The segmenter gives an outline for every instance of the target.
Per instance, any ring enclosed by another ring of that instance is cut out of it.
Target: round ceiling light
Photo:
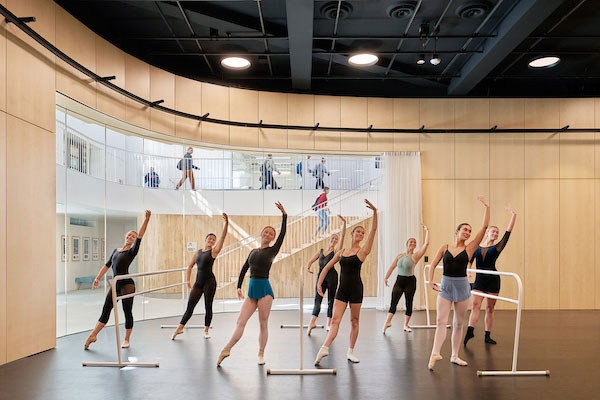
[[[353,65],[356,66],[369,66],[373,65],[377,63],[379,59],[376,55],[369,53],[359,53],[361,54],[356,54],[349,57],[348,62]]]
[[[416,62],[419,65],[424,65],[425,63],[425,57],[423,54],[419,56]]]
[[[538,57],[531,60],[528,65],[531,68],[537,69],[540,68],[551,68],[555,66],[560,62],[560,58],[555,56],[541,56],[543,57]]]
[[[221,64],[225,67],[229,69],[236,70],[244,70],[250,67],[251,64],[249,60],[245,58],[241,57],[226,57],[221,60]]]
[[[441,62],[441,61],[440,57],[436,54],[434,54],[430,60],[430,63],[435,66],[439,65]]]

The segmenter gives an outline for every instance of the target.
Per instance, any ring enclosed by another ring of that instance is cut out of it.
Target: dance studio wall
[[[515,231],[499,263],[502,268],[519,272],[525,283],[525,306],[529,309],[600,309],[600,204],[600,137],[593,133],[521,134],[389,134],[249,129],[214,125],[187,120],[147,109],[89,80],[39,46],[17,28],[0,20],[0,161],[6,168],[0,168],[0,303],[0,364],[55,347],[55,282],[56,222],[55,123],[56,91],[124,121],[183,139],[256,148],[378,152],[383,151],[422,151],[423,161],[423,216],[431,231],[430,258],[440,244],[451,240],[455,225],[465,219],[477,227],[482,211],[475,198],[478,193],[490,196],[493,223],[503,227],[509,221],[503,207],[510,201],[519,213]],[[86,67],[103,76],[116,75],[114,83],[147,99],[164,99],[163,105],[199,115],[208,112],[215,118],[309,125],[348,126],[411,128],[490,128],[523,128],[600,127],[600,100],[592,99],[394,99],[321,96],[251,91],[192,81],[160,70],[126,54],[90,31],[51,0],[0,0],[15,15],[37,17],[29,26]],[[23,295],[23,281],[28,283],[27,297]],[[507,294],[514,290],[504,279]]]

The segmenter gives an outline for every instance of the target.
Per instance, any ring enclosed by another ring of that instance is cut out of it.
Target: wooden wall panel
[[[566,98],[564,99],[560,99],[560,128],[567,125],[571,128],[588,128],[594,126],[595,118],[595,99],[591,98]]]
[[[418,129],[420,126],[420,106],[419,99],[393,99],[393,128],[398,129]],[[419,151],[419,134],[411,133],[394,133],[394,151]]]
[[[600,133],[596,132],[595,137],[596,141],[595,146],[595,160],[597,160],[595,163],[595,177],[600,179]],[[595,98],[595,123],[594,127],[596,128],[600,127],[600,98]]]
[[[7,275],[6,266],[6,210],[6,147],[6,114],[0,111],[0,365],[6,364],[6,328],[7,324],[6,313],[7,298],[6,297],[7,284],[6,279]]]
[[[150,70],[149,65],[138,59],[127,54],[125,57],[125,89],[141,97],[147,99],[150,97]],[[147,107],[133,100],[126,98],[126,121],[143,128],[150,128],[150,109]]]
[[[455,175],[456,179],[487,179],[490,175],[489,171],[490,167],[490,134],[486,133],[457,133],[455,136]]]
[[[489,103],[489,99],[478,98],[476,99],[455,99],[455,129],[474,129],[478,128],[485,129],[489,128],[490,116]]]
[[[594,198],[595,192],[594,181],[590,179],[560,179],[560,186],[560,272],[559,276],[560,286],[560,309],[586,309],[595,308],[595,289],[594,285],[595,263],[595,233]],[[589,284],[581,284],[586,281]]]
[[[425,126],[425,129],[448,128],[454,128],[455,116],[454,99],[420,99],[420,124]]]
[[[529,309],[558,309],[560,288],[559,283],[560,231],[559,212],[559,179],[526,179],[525,184],[525,207],[523,215],[525,236],[525,241],[524,306]]]
[[[96,72],[96,35],[89,29],[61,7],[56,7],[56,46],[78,62],[92,71]],[[96,82],[61,60],[57,59],[56,66],[56,90],[85,104],[93,108],[97,108],[96,99]]]
[[[594,161],[595,151],[594,147],[595,141],[595,135],[592,133],[581,133],[563,132],[560,135],[560,178],[593,178],[595,171]],[[568,125],[572,128],[586,128],[594,126],[595,114],[594,98],[583,98],[581,99],[560,99],[560,127]]]
[[[320,123],[321,126],[340,127],[342,123],[346,126],[354,126],[353,121],[347,121],[341,114],[341,98],[337,96],[315,96],[315,123]],[[324,150],[341,150],[341,137],[339,131],[315,131],[315,149]],[[366,111],[364,115],[366,120]]]
[[[314,95],[288,94],[288,124],[291,125],[311,126],[315,124],[315,110]],[[288,148],[295,149],[315,149],[315,131],[288,130]]]
[[[6,88],[7,114],[11,114],[50,131],[55,131],[56,80],[55,75],[55,58],[46,51],[43,47],[35,42],[19,29],[10,23],[7,27],[7,60],[12,60],[7,63],[6,76]],[[43,0],[7,0],[7,8],[16,15],[36,15],[36,21],[28,25],[35,30],[50,42],[55,44],[55,6],[54,2]]]
[[[346,127],[367,127],[367,99],[363,98],[344,97],[341,98],[341,118],[342,124]],[[366,132],[342,132],[341,137],[341,150],[360,151],[366,151],[368,148],[368,138]]]
[[[595,241],[594,239],[595,245],[595,308],[600,310],[600,257],[597,256],[600,255],[600,180],[596,179],[595,182],[595,211],[594,209],[595,215]]]
[[[6,23],[5,19],[1,19],[0,22],[0,111],[6,111],[6,62],[7,58],[6,49],[7,42],[6,37]],[[3,0],[0,3],[5,5],[5,1]]]
[[[258,99],[259,107],[258,116],[259,120],[263,120],[263,123],[276,124],[287,124],[288,120],[287,114],[288,112],[288,105],[287,103],[288,95],[284,93],[261,92]],[[288,134],[286,129],[259,129],[259,147],[264,148],[288,148]]]
[[[472,228],[471,241],[477,232],[481,229],[484,211],[484,207],[477,199],[478,196],[484,196],[489,203],[489,190],[490,180],[454,180],[455,192],[455,198],[454,202],[455,206],[454,217],[454,227],[461,223],[469,223]]]
[[[170,108],[175,108],[175,75],[150,65],[150,92],[149,101],[165,100],[159,105]],[[170,135],[175,137],[175,116],[155,109],[150,109],[150,129]]]
[[[530,99],[524,99],[524,127],[527,129],[532,129],[541,128],[550,129],[559,128],[560,121],[559,106],[559,99],[532,98]]]
[[[524,103],[523,99],[516,99],[511,98],[507,99],[490,99],[490,126],[496,126],[501,129],[518,129],[524,127]]]
[[[175,76],[175,108],[180,111],[196,115],[202,115],[202,85],[200,82],[179,76]],[[176,116],[175,123],[176,136],[183,138],[202,141],[201,122],[187,118]]]
[[[259,121],[259,91],[230,88],[230,118],[232,121],[255,122]],[[259,147],[258,128],[232,127],[230,129],[230,144],[240,146]]]
[[[490,133],[490,168],[490,179],[510,179],[523,178],[525,167],[525,136],[521,133]]]
[[[542,178],[559,178],[559,169],[560,137],[558,133],[528,133],[525,137],[525,179]]]
[[[455,164],[454,153],[454,134],[450,133],[444,133],[442,134],[421,134],[420,139],[420,150],[422,153],[422,179],[454,179],[454,168]]]
[[[394,127],[394,104],[393,99],[369,98],[367,101],[367,125],[373,125],[373,128],[380,128],[385,129]],[[394,151],[394,133],[368,133],[368,150],[371,151],[385,152]]]
[[[117,77],[111,82],[120,87],[125,87],[125,53],[107,41],[96,35],[96,71],[99,76],[113,76]],[[101,84],[97,84],[97,109],[121,120],[126,120],[125,103],[125,97],[117,93]]]
[[[211,118],[224,119],[230,119],[230,113],[229,88],[224,86],[215,85],[206,83],[202,83],[202,115],[209,113]],[[224,144],[229,144],[230,140],[230,133],[229,126],[206,123],[202,123],[202,140],[206,142]]]
[[[47,131],[12,116],[8,114],[6,125],[7,158],[6,162],[7,212],[6,228],[9,233],[6,244],[7,288],[6,294],[7,322],[7,362],[55,347],[56,321],[56,267],[47,261],[55,259],[56,214],[55,161],[55,136],[51,131]],[[35,226],[35,235],[43,240],[36,241],[36,251],[31,251],[32,226]],[[52,149],[52,151],[31,152],[31,148]],[[27,282],[28,295],[24,297],[23,282]],[[35,168],[24,168],[23,165],[35,165]]]

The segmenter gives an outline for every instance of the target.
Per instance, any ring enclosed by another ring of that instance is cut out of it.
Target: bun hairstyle
[[[261,233],[265,231],[263,230],[269,229],[269,228],[273,230],[274,234],[276,232],[275,228],[271,226],[265,226],[261,232]]]
[[[495,229],[499,231],[499,228],[496,226],[489,226],[488,229],[488,231],[492,229]]]
[[[216,240],[216,235],[214,233],[210,233],[206,235],[205,240],[208,239],[209,236],[214,236]]]
[[[407,246],[408,244],[411,240],[415,240],[416,243],[416,239],[414,238],[409,238],[406,243]]]
[[[353,234],[356,230],[356,229],[360,228],[364,230],[366,229],[362,226],[358,225],[359,226],[354,227],[351,232]]]
[[[461,225],[460,223],[456,229],[456,231],[460,231],[463,226],[467,225],[468,226],[472,226],[468,223],[461,223]]]

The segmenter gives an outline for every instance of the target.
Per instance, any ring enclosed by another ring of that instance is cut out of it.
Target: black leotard
[[[216,291],[216,279],[213,273],[212,268],[215,260],[212,256],[212,249],[205,251],[198,251],[196,257],[197,272],[196,281],[189,295],[187,307],[185,312],[180,322],[181,325],[185,325],[193,315],[193,312],[202,295],[204,295],[205,303],[205,326],[210,326],[213,315],[212,305]]]
[[[113,270],[113,275],[125,275],[129,273],[128,269],[133,260],[138,253],[141,241],[141,238],[137,238],[131,248],[127,250],[121,251],[115,249],[112,253],[105,265]]]
[[[283,214],[281,228],[279,235],[274,245],[270,247],[253,249],[250,253],[240,272],[237,288],[241,288],[247,270],[250,269],[250,278],[261,279],[268,279],[271,266],[274,259],[282,246],[286,231],[287,214]]]
[[[338,274],[333,266],[328,272],[323,281],[321,288],[323,292],[327,292],[328,304],[327,314],[328,318],[332,317],[333,308],[338,282]],[[326,256],[321,248],[318,261],[319,265],[319,272],[317,276],[317,283],[324,267],[332,260],[336,252],[332,251]],[[323,297],[319,295],[317,289],[315,289],[315,301],[312,315],[317,316],[318,317],[320,310]]]
[[[501,240],[494,245],[487,247],[478,247],[472,258],[476,260],[476,268],[479,269],[496,271],[495,263],[508,241],[511,232],[506,231]],[[500,289],[500,276],[484,274],[477,274],[473,289],[489,293],[499,293]]]
[[[443,275],[451,277],[467,277],[467,271],[466,271],[469,260],[466,248],[454,257],[447,249],[443,256]]]
[[[362,263],[357,254],[346,257],[342,255],[340,258],[339,263],[341,267],[339,288],[336,295],[336,299],[347,303],[362,303],[363,297],[363,285],[360,274]]]
[[[212,257],[212,249],[205,251],[198,251],[196,257],[197,272],[196,279],[196,283],[202,282],[214,275],[212,269],[214,264],[215,258]]]

